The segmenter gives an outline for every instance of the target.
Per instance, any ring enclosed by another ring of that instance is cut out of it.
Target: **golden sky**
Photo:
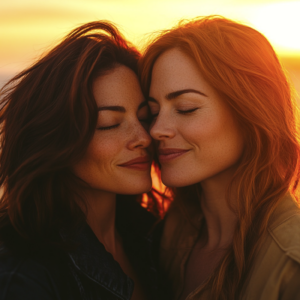
[[[27,66],[35,58],[54,45],[72,29],[80,24],[99,19],[105,19],[115,22],[119,27],[125,36],[139,47],[147,40],[147,34],[162,29],[168,28],[176,23],[180,19],[212,14],[219,14],[250,25],[262,32],[270,40],[278,54],[282,56],[300,56],[300,39],[298,38],[300,29],[300,1],[240,0],[120,0],[53,0],[49,1],[33,0],[0,0],[0,79],[16,72]]]

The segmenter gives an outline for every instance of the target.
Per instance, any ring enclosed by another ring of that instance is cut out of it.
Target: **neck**
[[[112,254],[116,252],[116,243],[117,235],[115,225],[116,196],[116,194],[97,190],[91,189],[86,189],[83,193],[83,198],[85,202],[86,206],[86,219],[88,224],[100,242],[105,246],[106,250]]]
[[[227,173],[223,176],[207,180],[201,183],[202,193],[201,191],[200,202],[201,206],[206,222],[206,226],[204,234],[206,237],[206,247],[210,249],[216,249],[227,248],[232,242],[237,220],[237,216],[229,205],[225,196],[230,181]],[[230,196],[230,204],[234,206],[235,203]]]

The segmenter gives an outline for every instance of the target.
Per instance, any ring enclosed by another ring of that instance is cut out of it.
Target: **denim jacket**
[[[123,271],[119,265],[98,240],[88,225],[84,225],[76,234],[70,235],[63,230],[59,233],[63,240],[72,242],[78,246],[73,250],[66,253],[53,252],[52,254],[43,254],[36,257],[19,257],[11,255],[7,255],[0,258],[0,300],[51,300],[75,300],[79,299],[90,300],[129,300],[133,294],[134,282]],[[157,273],[152,260],[152,238],[147,233],[155,221],[154,217],[136,203],[122,199],[117,202],[116,221],[116,226],[123,240],[124,249],[144,288],[149,300],[154,299],[159,299],[158,290]],[[2,252],[6,250],[2,246]]]

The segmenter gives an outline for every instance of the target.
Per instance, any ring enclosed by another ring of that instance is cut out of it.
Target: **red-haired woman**
[[[0,115],[1,129],[0,183],[3,188],[3,194],[0,205],[0,235],[1,245],[0,268],[0,300],[66,299],[157,299],[155,272],[150,254],[151,242],[148,232],[155,220],[154,216],[149,213],[137,202],[143,193],[151,189],[150,168],[151,164],[150,137],[147,131],[148,107],[140,88],[137,76],[137,63],[139,54],[120,34],[112,24],[105,22],[92,22],[75,29],[57,46],[28,69],[18,75],[3,89]]]
[[[252,28],[218,16],[209,16],[181,23],[175,28],[163,32],[147,47],[141,61],[140,70],[142,87],[149,96],[149,103],[153,117],[150,133],[155,140],[158,159],[163,183],[171,188],[175,199],[166,216],[160,247],[160,265],[172,289],[173,299],[231,299],[300,299],[300,211],[296,196],[299,174],[299,158],[300,152],[297,127],[296,105],[284,72],[270,44],[264,36]]]

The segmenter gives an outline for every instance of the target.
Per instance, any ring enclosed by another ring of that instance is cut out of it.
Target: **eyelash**
[[[178,110],[176,111],[180,114],[188,114],[193,112],[197,110],[198,109],[200,108],[192,108],[194,109],[184,110]]]
[[[184,110],[177,110],[178,113],[183,115],[191,113],[199,109],[200,108],[192,108],[194,109]],[[156,118],[157,117],[159,113],[155,113],[157,114],[152,114],[151,116],[152,118]]]
[[[106,127],[99,127],[98,130],[108,130],[116,128],[121,124],[117,124],[115,125],[114,125]]]
[[[120,124],[115,124],[115,125],[104,127],[100,127],[96,129],[100,130],[110,130],[118,127]],[[149,125],[151,123],[151,119],[149,118],[145,119],[142,119],[138,120],[142,123],[143,122]]]

